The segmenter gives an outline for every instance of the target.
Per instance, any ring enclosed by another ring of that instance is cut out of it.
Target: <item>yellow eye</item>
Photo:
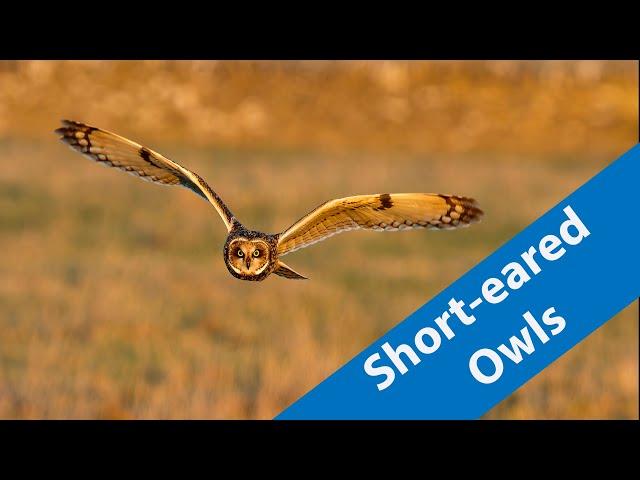
[[[237,252],[238,257],[243,257],[244,255],[244,254],[241,249],[238,249]]]
[[[259,257],[260,255],[260,250],[256,249],[255,251],[254,249],[253,256],[255,257]]]

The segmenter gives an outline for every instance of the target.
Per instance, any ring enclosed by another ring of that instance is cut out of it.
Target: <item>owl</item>
[[[164,185],[176,185],[188,188],[211,204],[220,216],[228,231],[223,250],[224,262],[230,274],[238,279],[250,281],[261,281],[273,274],[289,279],[307,279],[280,259],[290,253],[325,239],[338,233],[359,229],[383,232],[413,229],[453,229],[467,226],[480,220],[483,213],[473,199],[461,196],[426,193],[387,193],[351,196],[328,201],[309,212],[281,233],[270,234],[248,229],[234,215],[214,190],[197,174],[152,150],[111,132],[74,121],[62,120],[62,127],[55,131],[63,142],[90,159],[106,166],[116,168],[148,181]]]

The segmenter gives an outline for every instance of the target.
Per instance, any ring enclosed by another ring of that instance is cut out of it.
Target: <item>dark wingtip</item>
[[[77,122],[65,119],[61,119],[60,121],[62,125],[62,126],[54,130],[54,133],[63,137],[67,136],[70,132],[69,129],[78,124],[77,123]],[[61,138],[62,141],[65,138]]]
[[[469,223],[475,223],[480,222],[482,218],[484,215],[484,210],[480,209],[477,203],[475,201],[471,207],[467,209],[467,214],[471,216]]]
[[[484,214],[484,212],[479,206],[479,204],[475,198],[469,197],[456,197],[462,201],[466,210],[466,214],[470,216],[470,219],[468,223],[475,223],[480,221]]]
[[[461,221],[463,227],[475,223],[480,222],[485,213],[479,206],[477,200],[471,197],[446,194],[448,195],[439,195],[446,200],[450,207],[455,206],[454,204],[462,205],[465,211],[461,215],[462,220]],[[455,204],[450,203],[452,199]]]

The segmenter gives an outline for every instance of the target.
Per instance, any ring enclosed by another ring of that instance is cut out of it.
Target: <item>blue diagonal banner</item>
[[[640,145],[637,145],[403,321],[279,415],[277,419],[471,419],[478,418],[640,296],[640,234],[638,180],[640,176]]]

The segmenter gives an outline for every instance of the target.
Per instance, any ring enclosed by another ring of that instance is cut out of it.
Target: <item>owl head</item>
[[[225,262],[234,276],[244,279],[263,279],[269,272],[269,268],[271,264],[271,250],[270,246],[265,240],[258,238],[250,238],[239,237],[230,241],[225,249],[226,253]]]

